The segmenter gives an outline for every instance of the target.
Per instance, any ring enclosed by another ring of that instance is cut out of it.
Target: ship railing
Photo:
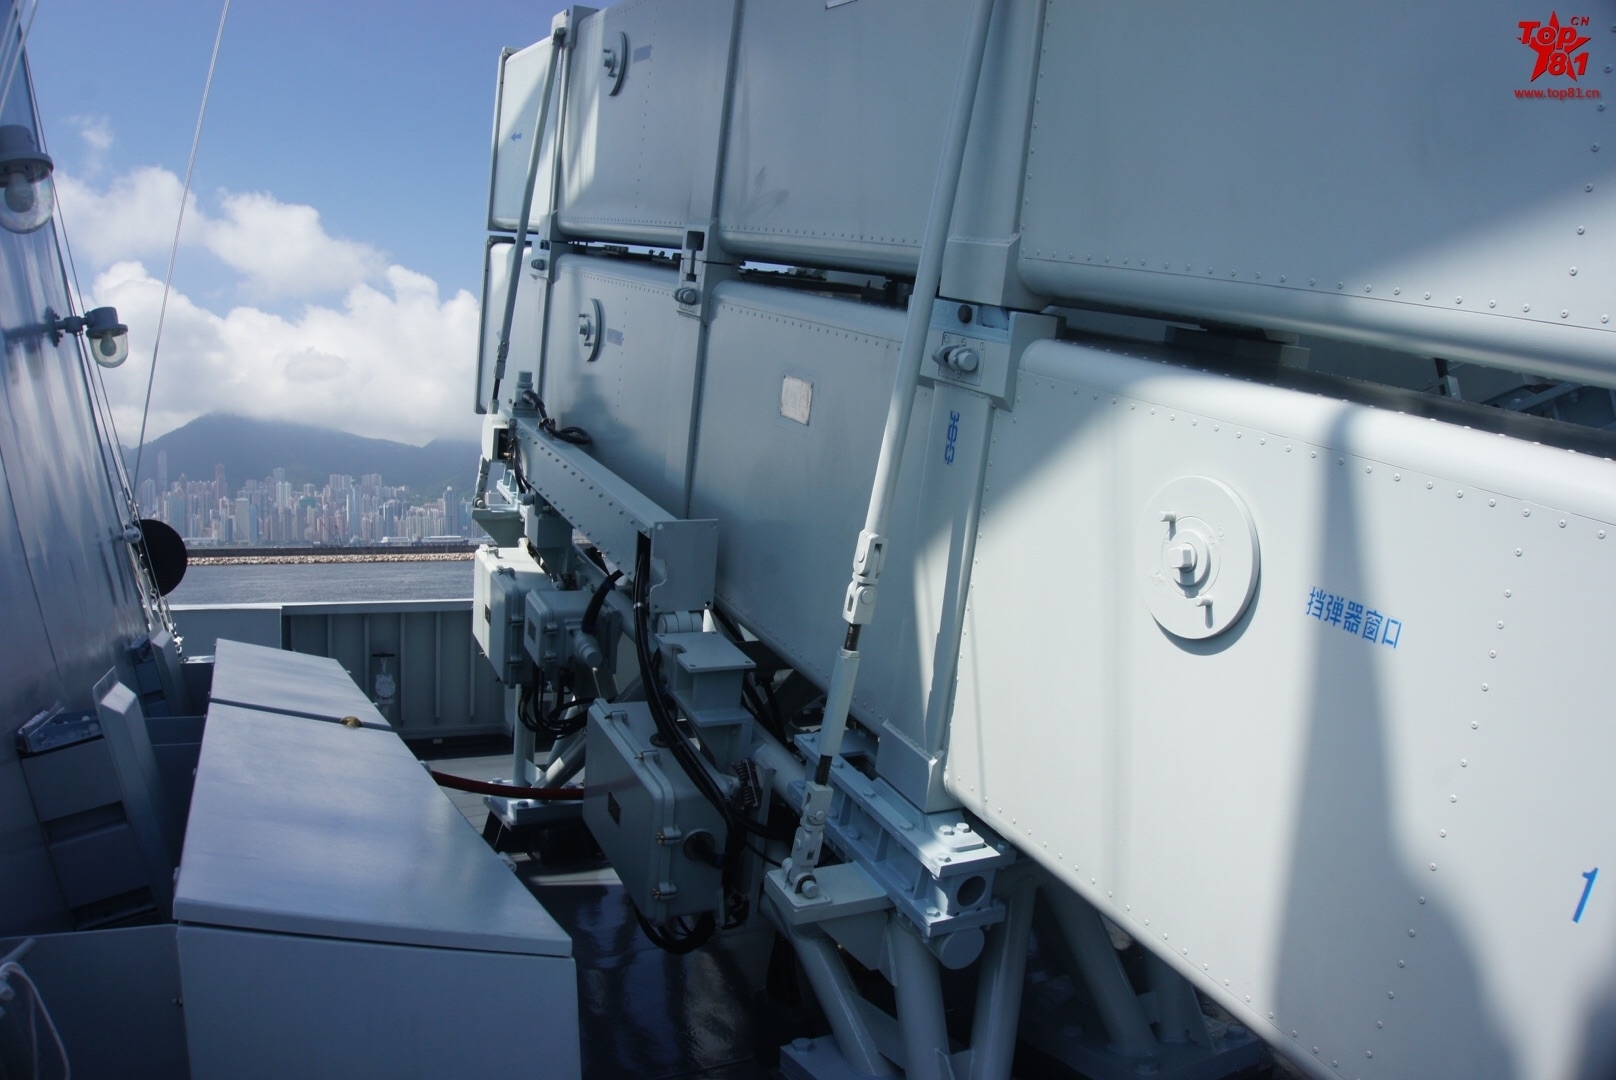
[[[405,739],[415,742],[507,733],[505,691],[488,663],[481,657],[472,634],[472,601],[468,599],[429,600],[176,605],[172,608],[188,659],[211,655],[221,638],[337,659]]]

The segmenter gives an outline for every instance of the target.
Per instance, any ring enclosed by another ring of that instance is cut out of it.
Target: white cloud
[[[201,243],[219,259],[243,275],[254,288],[271,297],[297,296],[351,287],[354,283],[372,278],[387,266],[380,253],[368,245],[330,236],[321,226],[318,212],[311,206],[281,203],[268,193],[226,194],[222,199],[222,215],[199,223]]]
[[[148,426],[148,439],[208,412],[226,412],[321,425],[420,445],[436,437],[473,438],[479,426],[471,404],[479,313],[478,300],[463,290],[444,300],[431,279],[396,265],[384,270],[380,288],[363,282],[350,288],[340,307],[309,305],[293,319],[244,305],[218,315],[177,292],[170,295]],[[92,302],[115,305],[131,333],[131,359],[105,378],[119,432],[130,443],[136,438],[163,286],[140,261],[114,263],[95,278]]]
[[[268,193],[219,193],[219,213],[209,215],[192,192],[187,198],[181,256],[202,248],[239,274],[238,287],[244,298],[260,301],[307,297],[345,291],[360,282],[379,279],[388,266],[381,252],[367,244],[328,235],[315,207],[281,202]],[[163,168],[147,166],[130,171],[99,190],[78,178],[57,172],[58,195],[74,247],[99,269],[120,260],[161,258],[166,266],[183,184],[178,176]]]
[[[75,126],[90,152],[94,155],[101,155],[110,149],[114,141],[109,119],[103,115],[80,115],[67,118],[67,122]]]
[[[445,299],[433,279],[391,263],[372,245],[328,234],[315,207],[282,202],[269,192],[219,192],[206,204],[189,194],[179,258],[193,289],[202,267],[205,296],[235,296],[242,302],[224,311],[176,290],[169,297],[147,428],[148,440],[211,411],[308,423],[419,444],[437,437],[474,438],[480,425],[471,403],[480,314],[478,300],[464,289]],[[89,153],[85,177],[56,172],[59,206],[81,267],[93,275],[86,306],[114,305],[130,331],[131,359],[104,377],[120,435],[131,444],[137,437],[181,187],[180,177],[163,167],[138,167],[102,183],[93,182],[114,135],[103,117],[74,118]]]
[[[67,234],[77,254],[92,267],[101,268],[123,259],[159,256],[165,259],[172,243],[175,218],[179,206],[182,185],[178,177],[168,170],[150,166],[137,168],[114,179],[108,187],[98,190],[58,168],[55,175],[58,202]],[[202,219],[193,193],[188,199],[185,240],[195,242]]]

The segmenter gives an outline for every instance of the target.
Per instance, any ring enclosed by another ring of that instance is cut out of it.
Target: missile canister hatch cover
[[[1192,640],[1212,638],[1232,626],[1244,613],[1254,594],[1259,571],[1259,548],[1255,525],[1241,498],[1220,480],[1190,475],[1173,480],[1154,494],[1135,526],[1135,561],[1142,597],[1159,626],[1175,636]]]

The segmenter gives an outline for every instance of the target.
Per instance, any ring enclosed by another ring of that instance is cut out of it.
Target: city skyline
[[[248,478],[232,490],[224,465],[216,465],[212,480],[193,479],[183,473],[171,479],[168,475],[168,455],[159,451],[154,475],[140,480],[136,499],[142,516],[164,521],[192,545],[329,545],[417,541],[439,537],[475,538],[482,530],[471,520],[469,494],[462,499],[451,485],[435,498],[402,485],[386,485],[380,472],[353,475],[333,473],[322,488],[311,482],[295,485],[285,479],[285,468],[275,467],[266,478]]]

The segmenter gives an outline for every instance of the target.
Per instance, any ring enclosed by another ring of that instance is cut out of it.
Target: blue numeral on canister
[[[1587,872],[1583,872],[1582,876],[1585,880],[1585,884],[1573,917],[1573,923],[1579,923],[1598,873],[1597,867]]]

